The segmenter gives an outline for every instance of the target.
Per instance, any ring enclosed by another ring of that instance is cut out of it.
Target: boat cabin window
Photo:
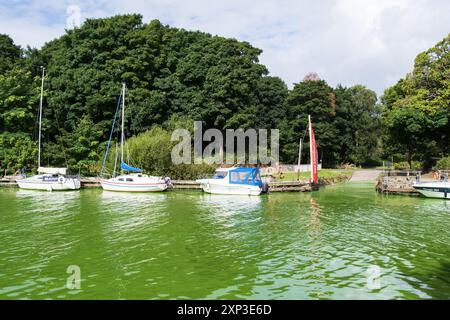
[[[261,182],[262,181],[261,178],[260,174],[258,171],[257,173],[254,180],[256,181],[254,182]]]
[[[126,178],[126,181],[131,182],[133,182],[133,179],[131,178]]]
[[[119,178],[118,181],[124,181],[124,179],[123,178]]]
[[[213,177],[213,179],[222,179],[226,177],[228,173],[227,171],[217,171]]]
[[[46,176],[43,176],[42,179],[44,181],[52,181],[50,182],[58,181],[58,175],[50,175]]]
[[[243,184],[247,183],[248,179],[249,173],[248,171],[244,171],[240,172],[232,171],[231,174],[230,179],[230,183],[239,183]]]

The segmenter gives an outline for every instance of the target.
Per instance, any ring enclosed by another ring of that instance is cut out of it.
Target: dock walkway
[[[353,174],[350,180],[350,182],[376,182],[379,176],[383,171],[379,170],[356,170]]]

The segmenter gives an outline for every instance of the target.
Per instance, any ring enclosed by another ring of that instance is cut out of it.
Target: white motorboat
[[[20,189],[25,189],[53,191],[75,190],[80,189],[81,183],[79,177],[71,176],[66,176],[67,168],[45,168],[40,166],[41,162],[41,142],[42,120],[43,93],[45,73],[45,68],[42,68],[41,93],[40,99],[39,116],[38,151],[38,174],[28,178],[22,177],[15,179]]]
[[[242,195],[259,196],[264,190],[264,185],[260,176],[260,172],[258,168],[252,168],[234,167],[232,168],[224,168],[216,170],[215,175],[210,179],[202,179],[196,180],[201,186],[204,191],[208,193],[215,194]]]
[[[143,174],[141,169],[130,166],[124,162],[124,142],[125,138],[124,131],[125,103],[125,84],[123,84],[118,107],[122,101],[121,116],[121,160],[120,169],[123,173],[118,176],[114,176],[109,179],[101,179],[100,182],[103,189],[109,191],[132,192],[158,192],[166,190],[171,183],[169,178],[150,176]],[[114,129],[118,108],[117,108],[115,117],[113,123],[107,149],[103,163],[102,171],[100,175],[101,177],[105,166],[112,134]]]
[[[413,188],[423,195],[430,198],[435,198],[450,199],[450,182],[446,181],[438,181],[434,182],[416,182],[413,186]]]

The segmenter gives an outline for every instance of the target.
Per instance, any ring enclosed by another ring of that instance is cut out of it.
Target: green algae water
[[[376,194],[372,184],[347,183],[328,187],[314,193],[274,193],[260,197],[210,195],[197,192],[170,192],[150,194],[130,194],[105,192],[101,190],[82,190],[78,192],[40,192],[0,188],[0,299],[450,299],[450,201]],[[73,265],[80,269],[81,288],[69,289],[67,284]]]

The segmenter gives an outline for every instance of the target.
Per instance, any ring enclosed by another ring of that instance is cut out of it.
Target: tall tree
[[[0,34],[0,75],[7,71],[11,69],[18,61],[22,56],[22,50],[19,46],[15,45],[13,41],[9,36],[4,34]]]
[[[333,123],[336,113],[336,97],[333,89],[324,80],[306,80],[295,85],[293,89],[286,98],[286,109],[287,121],[284,126],[283,144],[282,151],[286,160],[292,163],[296,161],[298,151],[298,142],[300,137],[303,136],[308,120],[308,115],[311,115],[314,124],[317,140],[319,155],[319,159],[323,161],[326,166],[335,163],[336,155],[338,148],[335,142],[338,132]]]
[[[412,160],[418,160],[424,162],[426,166],[432,165],[437,157],[448,155],[450,151],[450,77],[450,35],[434,47],[420,54],[416,58],[413,72],[409,74],[392,87],[386,90],[382,99],[383,105],[383,118],[389,134],[386,142],[392,151],[403,153],[406,160],[411,164]]]

